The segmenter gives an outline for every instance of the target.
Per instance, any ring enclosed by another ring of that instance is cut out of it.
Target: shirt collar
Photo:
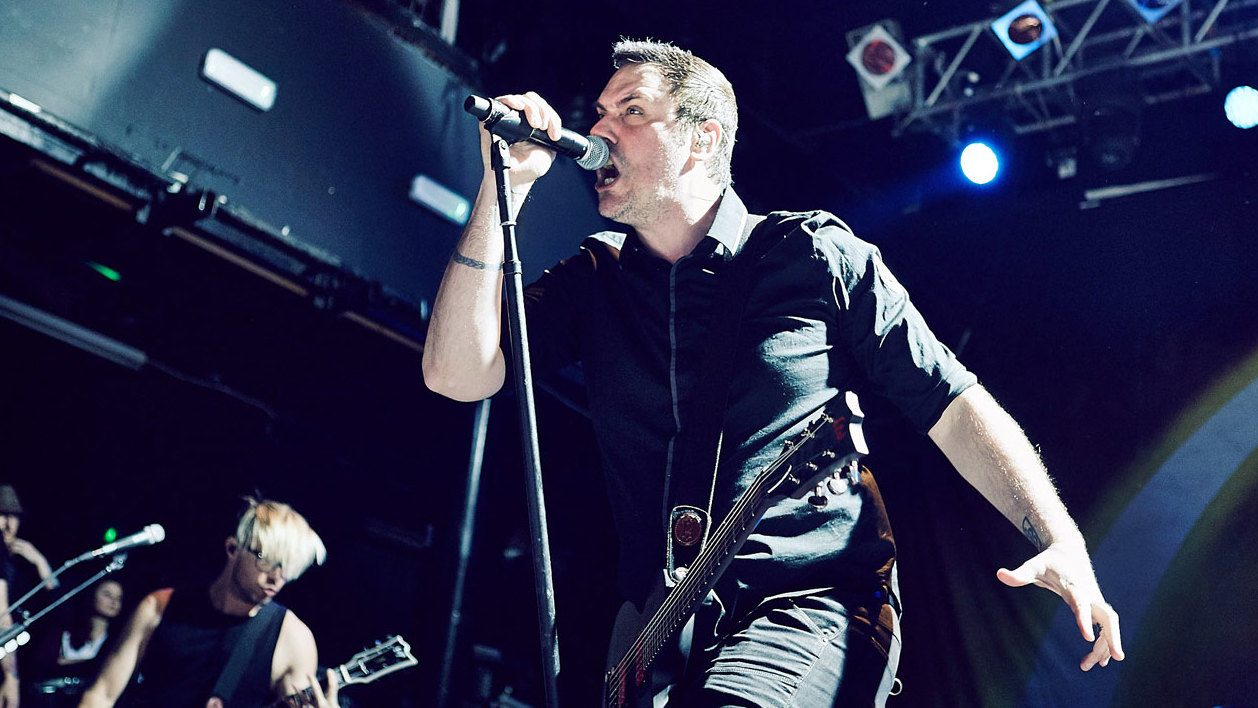
[[[743,244],[743,237],[745,226],[749,213],[745,205],[730,186],[722,193],[714,219],[705,237],[691,253],[695,255],[717,254],[724,260],[729,260],[738,252]],[[625,246],[628,250],[643,251],[638,233],[633,229],[628,229]]]
[[[721,245],[717,250],[727,260],[737,253],[742,246],[745,223],[748,216],[748,211],[744,204],[731,187],[725,190],[720,201],[712,224],[706,236],[717,241]]]

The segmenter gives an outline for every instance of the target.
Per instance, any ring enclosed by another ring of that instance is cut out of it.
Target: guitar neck
[[[286,696],[269,705],[268,708],[300,708],[304,706],[316,705],[313,687],[308,687],[295,693]]]
[[[411,652],[409,644],[401,637],[395,635],[374,647],[357,654],[347,662],[332,669],[336,676],[340,687],[356,684],[369,683],[387,674],[417,665],[417,661]],[[312,686],[274,701],[266,708],[298,708],[315,705],[315,688]]]
[[[654,657],[680,627],[685,623],[701,601],[715,585],[741,545],[747,534],[767,509],[759,508],[768,494],[764,480],[759,478],[741,497],[708,540],[691,565],[690,569],[674,587],[642,633],[642,651],[645,656]]]
[[[265,708],[299,708],[316,705],[314,687],[310,686],[285,696],[270,704]],[[339,678],[346,675],[346,665],[341,665],[333,669]],[[345,682],[342,678],[341,687],[355,682]]]

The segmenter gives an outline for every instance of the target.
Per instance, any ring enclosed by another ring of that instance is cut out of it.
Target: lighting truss
[[[988,28],[994,17],[913,39],[912,100],[908,110],[895,118],[894,135],[912,131],[928,131],[953,138],[969,114],[1000,112],[1018,134],[1050,131],[1077,123],[1080,90],[1102,91],[1119,86],[1125,91],[1134,91],[1146,105],[1186,98],[1215,90],[1221,84],[1220,65],[1225,53],[1244,43],[1258,41],[1258,0],[1185,0],[1161,21],[1150,25],[1125,0],[1059,0],[1041,4],[1059,31],[1054,40],[1020,62],[1011,58]]]

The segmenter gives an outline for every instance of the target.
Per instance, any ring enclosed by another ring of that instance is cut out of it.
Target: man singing
[[[586,238],[579,253],[550,270],[525,292],[532,360],[540,377],[580,364],[620,541],[618,589],[639,604],[667,568],[677,490],[694,486],[710,491],[712,517],[718,523],[757,474],[815,414],[850,391],[882,395],[937,445],[964,478],[1035,544],[1035,555],[1012,571],[1001,568],[997,577],[1009,586],[1039,585],[1059,594],[1075,614],[1080,634],[1090,645],[1081,669],[1123,659],[1118,616],[1101,594],[1082,535],[1062,504],[1038,456],[1018,425],[935,336],[873,246],[856,238],[842,221],[823,211],[751,216],[731,186],[730,163],[738,119],[733,89],[719,70],[688,52],[661,42],[621,41],[613,50],[614,73],[599,97],[592,134],[610,144],[610,160],[594,176],[599,212],[627,228]],[[695,618],[693,647],[683,676],[656,698],[670,706],[883,706],[899,657],[894,545],[877,486],[868,472],[831,479],[824,506],[789,499],[768,510]],[[504,383],[506,367],[500,344],[502,246],[487,135],[482,133],[485,174],[473,213],[448,265],[434,305],[423,360],[424,381],[432,390],[460,401],[493,396]],[[522,200],[553,163],[552,151],[522,141],[510,147],[510,188]],[[543,98],[532,92],[498,98],[556,140],[561,118]],[[708,375],[706,343],[715,335],[729,338],[729,377],[712,400],[697,400]],[[707,459],[684,454],[705,416],[720,415],[720,443]],[[713,324],[731,307],[742,308],[728,337]],[[745,282],[732,297],[721,283],[746,266]]]

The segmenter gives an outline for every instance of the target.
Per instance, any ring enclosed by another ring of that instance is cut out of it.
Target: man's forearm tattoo
[[[1025,516],[1022,522],[1022,533],[1035,547],[1038,551],[1042,551],[1045,547],[1041,539],[1038,531],[1032,522],[1029,516]]]
[[[471,268],[479,270],[502,270],[502,264],[489,264],[463,255],[456,250],[453,253],[451,258],[453,262]]]

